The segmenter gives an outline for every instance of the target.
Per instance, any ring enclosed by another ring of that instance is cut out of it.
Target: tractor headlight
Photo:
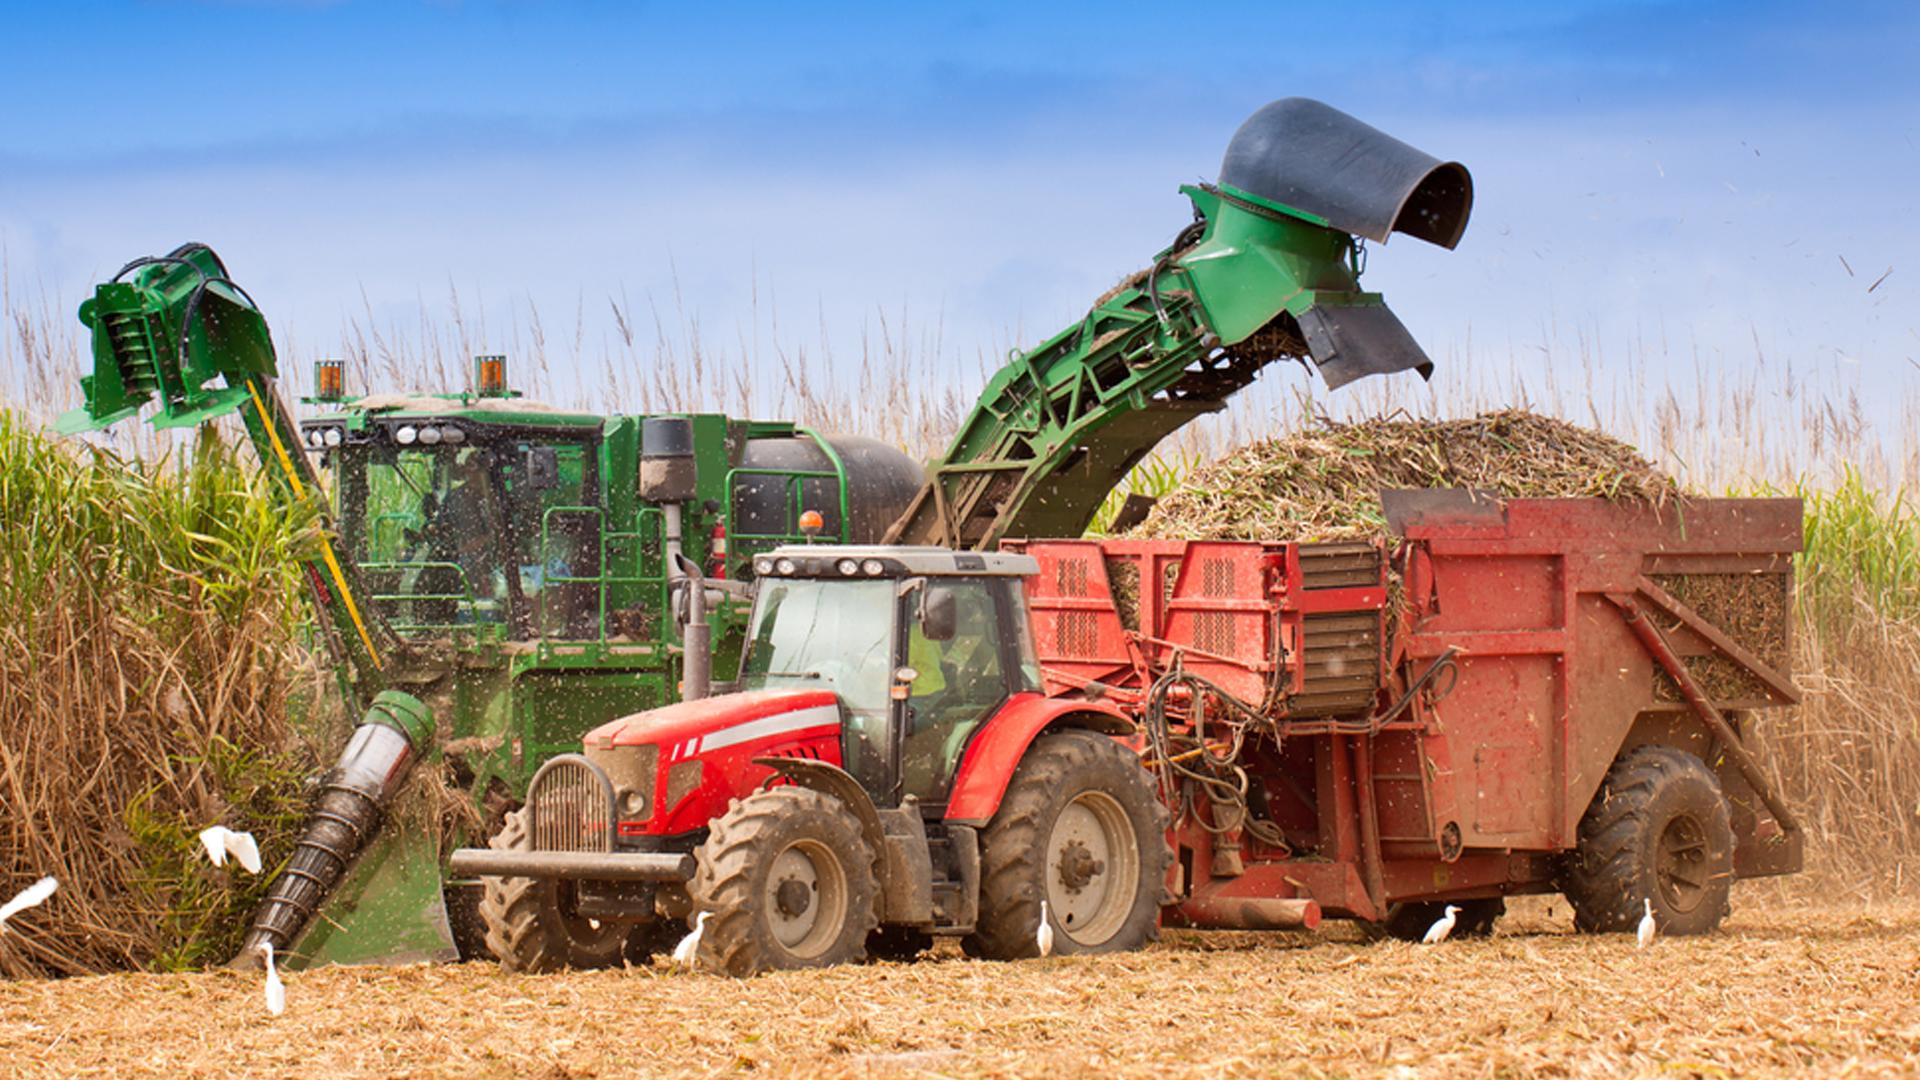
[[[442,429],[444,442],[450,445],[458,445],[466,442],[466,435],[463,429],[451,425]]]
[[[312,448],[318,449],[323,446],[323,436],[321,431],[314,429],[308,431],[305,436],[305,441],[308,446]]]
[[[336,428],[328,428],[324,433],[324,442],[326,447],[333,448],[340,446],[343,440],[343,435],[340,429]]]
[[[417,441],[419,433],[412,425],[399,427],[394,433],[394,441],[401,445],[412,445]]]
[[[440,428],[432,426],[424,426],[419,433],[419,440],[421,444],[430,446],[439,444],[442,439],[442,432]]]
[[[873,576],[877,576],[883,574],[885,570],[884,564],[879,559],[866,559],[861,565],[862,571],[868,575]]]
[[[770,558],[762,557],[754,560],[753,566],[756,574],[760,576],[767,576],[773,574],[775,567],[774,561]]]
[[[791,575],[795,573],[797,569],[796,563],[790,558],[781,558],[775,563],[775,568],[778,573],[782,575]]]
[[[845,576],[853,576],[859,573],[860,568],[859,564],[856,560],[849,558],[838,560],[836,566],[839,572]]]

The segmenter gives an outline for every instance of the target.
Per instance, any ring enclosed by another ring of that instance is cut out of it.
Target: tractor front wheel
[[[1115,740],[1091,731],[1067,730],[1037,738],[1019,765],[996,814],[982,834],[981,891],[977,929],[961,943],[970,956],[1003,960],[1035,956],[1042,900],[1054,930],[1054,951],[1065,954],[1126,951],[1157,938],[1160,899],[1170,855],[1166,840],[1167,816],[1136,756]]]
[[[1642,746],[1616,760],[1580,824],[1578,844],[1562,884],[1574,911],[1576,928],[1586,932],[1634,931],[1649,902],[1661,933],[1675,936],[1712,933],[1727,912],[1732,870],[1733,837],[1728,806],[1715,775],[1697,756],[1669,746]]]
[[[711,827],[708,838],[698,851],[697,870],[689,889],[697,910],[711,912],[700,942],[700,961],[718,970],[740,977],[767,970],[825,966],[861,960],[877,920],[876,856],[865,839],[859,819],[842,801],[822,792],[792,785],[763,790],[735,803]]]
[[[566,968],[602,968],[617,965],[626,957],[629,936],[646,932],[629,922],[595,920],[574,911],[572,883],[549,878],[512,878],[486,877],[478,910],[485,927],[485,945],[507,970],[533,973],[557,971]],[[508,814],[501,830],[489,842],[497,850],[532,851],[526,808]]]

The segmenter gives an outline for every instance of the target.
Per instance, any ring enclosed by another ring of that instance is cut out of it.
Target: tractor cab
[[[940,548],[818,547],[785,547],[755,560],[758,587],[739,684],[742,691],[829,690],[837,697],[842,719],[839,741],[840,764],[882,805],[896,805],[908,795],[929,808],[945,805],[958,764],[973,735],[1014,694],[1040,691],[1041,677],[1025,609],[1022,578],[1038,569],[1030,556],[962,553]]]

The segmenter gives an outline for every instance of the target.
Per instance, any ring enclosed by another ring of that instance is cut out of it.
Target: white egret
[[[249,873],[256,874],[260,872],[262,865],[257,843],[249,832],[233,831],[219,824],[200,831],[199,838],[212,864],[217,867],[223,867],[228,856],[234,857]]]
[[[1422,940],[1422,944],[1437,944],[1446,940],[1456,925],[1456,918],[1461,909],[1454,905],[1446,905],[1443,917],[1434,922],[1428,930]]]
[[[264,991],[266,1006],[271,1015],[279,1016],[284,1012],[286,1003],[286,993],[284,984],[276,971],[273,948],[270,942],[265,942],[259,947],[265,962],[266,979]]]
[[[1657,925],[1651,907],[1650,897],[1643,900],[1645,913],[1639,923],[1637,931],[1637,948],[1644,948],[1651,944],[1657,932]]]
[[[1040,957],[1047,957],[1052,954],[1054,945],[1054,932],[1050,922],[1050,916],[1047,902],[1042,900],[1040,906],[1040,917],[1039,924],[1036,934],[1036,940]]]
[[[695,964],[699,946],[705,924],[711,913],[707,911],[699,911],[693,930],[678,943],[672,953],[672,962],[678,967],[691,969]]]
[[[0,907],[0,932],[7,930],[7,920],[22,910],[39,905],[49,898],[58,888],[58,883],[55,878],[48,876],[41,879],[19,893]]]

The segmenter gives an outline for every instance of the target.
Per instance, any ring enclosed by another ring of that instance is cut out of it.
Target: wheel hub
[[[1707,833],[1703,825],[1691,815],[1681,814],[1670,820],[1660,835],[1655,868],[1658,888],[1667,906],[1675,912],[1690,912],[1700,904],[1708,891],[1709,877]]]
[[[1075,942],[1091,948],[1106,941],[1124,925],[1137,897],[1139,869],[1138,842],[1130,819],[1116,798],[1100,790],[1085,790],[1066,803],[1055,820],[1046,847],[1045,889],[1056,926]]]
[[[1073,839],[1068,841],[1061,855],[1058,867],[1060,883],[1071,893],[1078,893],[1096,877],[1105,871],[1106,863],[1094,855],[1080,839]]]
[[[807,883],[795,878],[790,877],[780,881],[775,890],[776,910],[789,918],[804,915],[812,904],[812,889]]]

